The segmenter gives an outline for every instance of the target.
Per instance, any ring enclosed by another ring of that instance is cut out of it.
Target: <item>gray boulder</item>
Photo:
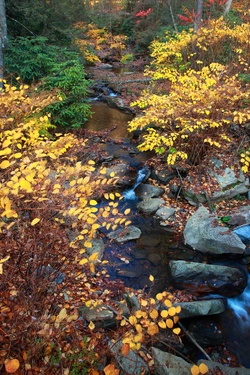
[[[161,351],[161,350],[154,347],[152,347],[152,352],[155,365],[154,370],[154,374],[161,375],[190,375],[191,373],[190,369],[192,368],[191,364],[185,361],[185,360],[170,353]]]
[[[237,212],[231,213],[230,214],[230,218],[228,222],[229,225],[236,226],[240,226],[246,224],[250,224],[250,206],[242,206],[237,209]]]
[[[250,369],[246,368],[238,368],[240,367],[231,368],[220,363],[203,359],[201,360],[199,360],[197,364],[199,365],[202,363],[206,364],[210,371],[217,371],[218,373],[218,369],[223,373],[221,374],[232,375],[250,375]]]
[[[140,201],[137,205],[138,210],[141,211],[146,214],[154,214],[161,205],[164,204],[164,200],[160,198],[150,198],[148,199],[144,199],[141,203]]]
[[[108,345],[111,352],[114,356],[120,367],[126,374],[131,375],[139,375],[144,374],[146,375],[149,371],[148,367],[146,363],[137,353],[137,351],[134,351],[130,350],[126,356],[121,353],[121,349],[123,344],[121,340],[115,342],[109,341]]]
[[[193,249],[198,250],[205,253],[220,254],[225,254],[229,253],[234,254],[244,254],[246,247],[237,235],[229,230],[225,227],[219,225],[218,218],[214,215],[209,213],[209,212],[205,207],[201,206],[188,220],[185,227],[184,232],[184,238],[186,243],[190,245]]]
[[[141,199],[144,199],[158,197],[164,194],[165,190],[163,188],[155,186],[148,184],[141,184],[136,187],[135,192],[136,196]]]
[[[175,209],[171,207],[164,206],[162,207],[161,207],[156,211],[155,216],[162,220],[166,220],[175,214]]]
[[[225,298],[219,298],[215,299],[212,299],[196,301],[188,302],[181,302],[175,305],[181,306],[181,312],[178,314],[179,318],[188,318],[196,316],[203,316],[219,314],[225,311],[226,307],[227,307],[227,303]]]
[[[138,239],[141,235],[141,231],[140,229],[136,227],[131,225],[132,226],[127,226],[127,227],[123,229],[119,229],[115,231],[108,233],[107,237],[110,239],[114,239],[115,240],[119,243],[121,243],[136,239]]]
[[[247,285],[247,277],[243,270],[235,267],[231,267],[201,263],[182,261],[183,260],[173,261],[172,259],[169,263],[171,273],[174,283],[180,287],[188,288],[195,291],[203,293],[209,293],[219,294],[228,297],[232,297],[241,294]]]

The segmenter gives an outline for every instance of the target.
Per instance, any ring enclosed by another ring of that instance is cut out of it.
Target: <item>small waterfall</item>
[[[250,326],[249,314],[250,310],[250,276],[248,276],[248,284],[242,294],[236,297],[228,299],[228,305],[233,311],[239,322],[239,325],[248,325]]]
[[[148,168],[145,167],[138,171],[138,174],[135,182],[132,188],[124,192],[123,196],[125,200],[137,200],[138,198],[136,197],[135,190],[138,185],[143,182],[146,177],[147,176],[149,172]]]

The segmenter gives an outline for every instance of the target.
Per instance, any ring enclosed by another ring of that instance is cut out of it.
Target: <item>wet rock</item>
[[[141,199],[145,199],[152,198],[156,197],[156,198],[164,194],[165,190],[163,188],[155,186],[148,184],[140,184],[140,185],[136,187],[135,192],[136,196]]]
[[[117,96],[108,96],[107,98],[106,96],[106,101],[109,107],[114,108],[116,108],[122,111],[124,111],[128,113],[132,113],[130,107],[126,106],[122,98]]]
[[[127,226],[127,227],[123,229],[119,229],[115,231],[108,233],[107,236],[109,239],[113,239],[117,241],[119,243],[126,242],[131,240],[138,239],[141,235],[141,230],[138,228],[134,226]]]
[[[89,256],[93,254],[93,253],[97,253],[97,260],[95,261],[102,260],[104,252],[105,245],[102,239],[92,239],[90,242],[92,243],[92,247],[90,248],[86,248],[86,252]]]
[[[151,174],[151,178],[152,178],[162,183],[164,183],[166,184],[177,176],[179,176],[178,175],[177,171],[173,171],[163,170],[164,171],[153,170]]]
[[[161,205],[164,204],[164,200],[160,198],[151,198],[147,199],[144,199],[141,203],[140,201],[137,205],[138,210],[146,214],[154,214]]]
[[[239,236],[242,241],[246,244],[250,244],[250,224],[246,224],[238,227],[233,230],[234,233],[238,236]]]
[[[139,260],[148,258],[147,257],[147,251],[143,249],[135,249],[132,254],[131,254],[133,258]]]
[[[149,253],[147,257],[148,260],[155,266],[156,266],[162,263],[162,258],[161,254],[153,253]]]
[[[211,215],[206,208],[201,206],[188,220],[185,227],[184,232],[184,236],[185,242],[195,249],[205,253],[222,254],[230,253],[233,254],[243,254],[246,247],[237,235],[229,230],[229,229],[219,225],[218,219],[215,215]]]
[[[161,350],[154,347],[152,347],[152,351],[153,357],[155,363],[154,370],[154,374],[161,375],[190,375],[191,373],[190,368],[191,370],[191,364],[187,362],[181,358],[174,355],[170,353],[161,351]]]
[[[145,361],[138,355],[137,351],[134,351],[130,350],[126,356],[122,354],[121,349],[123,345],[123,344],[122,340],[120,340],[115,342],[109,341],[108,345],[112,354],[113,354],[120,367],[126,374],[131,375],[139,375],[144,374],[146,375],[149,371],[148,367]]]
[[[175,214],[175,209],[171,207],[163,206],[165,207],[161,207],[156,211],[155,216],[164,221],[168,219]]]
[[[174,284],[178,286],[195,292],[208,294],[210,293],[219,294],[228,297],[232,297],[241,294],[247,285],[247,277],[243,270],[235,267],[231,267],[201,263],[189,262],[180,260],[176,261],[170,261],[169,264]]]
[[[160,244],[161,240],[160,236],[149,235],[143,234],[137,242],[137,245],[141,247],[156,247]]]
[[[178,314],[179,318],[188,318],[196,316],[203,316],[219,314],[225,311],[225,310],[227,306],[227,300],[224,298],[218,298],[216,299],[212,299],[196,301],[188,302],[180,302],[175,305],[181,306],[181,312]]]
[[[111,166],[107,168],[106,167],[106,172],[105,176],[108,177],[110,177],[110,174],[113,173],[114,173],[115,177],[122,177],[129,173],[129,168],[127,164],[123,163],[119,163],[121,164],[118,164]]]

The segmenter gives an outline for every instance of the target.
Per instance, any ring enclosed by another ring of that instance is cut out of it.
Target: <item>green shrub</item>
[[[6,78],[13,79],[20,76],[22,82],[29,83],[41,81],[40,89],[49,90],[56,90],[58,94],[59,100],[45,108],[44,111],[51,113],[51,120],[53,124],[66,127],[71,127],[76,128],[81,126],[91,114],[89,105],[87,101],[89,82],[86,78],[83,62],[77,52],[64,48],[48,44],[47,38],[43,37],[20,37],[10,41],[9,47],[6,52],[5,64],[6,68]]]
[[[57,89],[59,97],[58,101],[49,105],[45,110],[51,113],[51,118],[53,124],[65,127],[79,128],[91,115],[90,106],[87,101],[88,89],[90,83],[86,78],[84,69],[79,60],[71,60],[70,62],[59,64],[52,69],[52,74],[47,77],[43,80],[42,87],[48,90]]]
[[[47,38],[43,37],[19,37],[14,40],[10,38],[8,47],[5,54],[5,74],[7,78],[11,76],[17,77],[18,76],[26,83],[36,82],[50,73],[56,61],[60,59],[63,56],[61,48],[47,44]]]

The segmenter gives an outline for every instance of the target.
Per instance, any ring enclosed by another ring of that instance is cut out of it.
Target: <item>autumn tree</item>
[[[230,28],[223,19],[213,19],[206,26],[199,28],[196,32],[190,31],[185,31],[173,36],[168,32],[165,42],[154,41],[151,46],[152,63],[147,72],[154,82],[161,80],[160,91],[156,89],[145,91],[139,100],[134,103],[142,109],[142,115],[132,120],[129,126],[129,131],[142,130],[142,141],[138,148],[142,151],[153,150],[164,157],[168,165],[199,165],[203,158],[220,151],[222,147],[226,149],[232,149],[233,141],[232,124],[236,124],[239,128],[241,149],[234,143],[234,150],[241,162],[243,171],[247,172],[249,168],[249,138],[247,134],[247,128],[250,116],[248,101],[249,41],[250,34],[249,23],[243,23]]]

